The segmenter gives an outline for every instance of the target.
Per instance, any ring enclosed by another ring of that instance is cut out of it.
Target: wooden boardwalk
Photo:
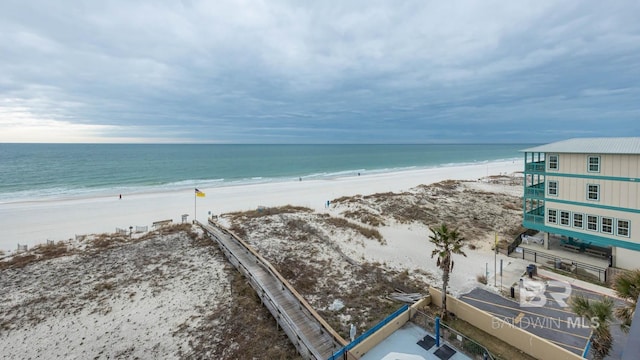
[[[260,255],[251,247],[239,238],[225,229],[210,221],[207,225],[199,223],[217,242],[231,263],[249,280],[251,285],[260,297],[263,303],[269,310],[302,356],[307,359],[320,359],[325,360],[346,345],[346,341],[329,326],[294,288]]]

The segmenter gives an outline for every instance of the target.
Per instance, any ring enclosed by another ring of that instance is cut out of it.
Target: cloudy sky
[[[0,142],[307,143],[435,143],[484,142],[535,143],[590,136],[640,136],[640,1],[284,1],[169,0],[127,1],[4,0],[0,2]]]

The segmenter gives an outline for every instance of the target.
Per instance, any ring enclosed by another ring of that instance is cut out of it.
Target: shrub
[[[250,219],[282,214],[297,213],[301,212],[305,213],[309,213],[314,210],[308,208],[299,206],[285,205],[285,206],[269,208],[270,207],[260,208],[253,210],[241,212],[234,212],[224,215],[229,215],[233,218],[244,217]]]
[[[480,345],[470,340],[465,340],[463,343],[463,348],[473,355],[483,355],[485,352],[485,348]]]
[[[358,232],[365,237],[378,240],[380,243],[384,244],[386,243],[383,238],[380,232],[376,229],[371,228],[362,226],[351,222],[343,218],[331,217],[325,219],[327,223],[336,227],[343,228],[349,228]]]
[[[478,282],[483,284],[486,285],[487,283],[487,278],[485,274],[480,274],[476,276]]]

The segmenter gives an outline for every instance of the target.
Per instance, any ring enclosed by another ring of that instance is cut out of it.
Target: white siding
[[[620,268],[627,269],[638,269],[638,257],[639,253],[637,251],[625,249],[618,247],[615,250],[615,266]]]
[[[625,208],[638,209],[640,205],[640,155],[619,155],[605,154],[601,155],[593,154],[559,154],[559,174],[604,177],[619,177],[624,179],[618,180],[608,180],[581,178],[575,178],[563,176],[555,176],[549,171],[546,180],[558,181],[559,192],[557,199]],[[587,200],[587,184],[600,185],[600,201]],[[588,172],[588,156],[600,156],[600,173]],[[635,181],[628,181],[635,178]]]
[[[554,209],[558,211],[557,218],[557,224],[548,223],[547,213],[545,216],[545,225],[556,228],[574,231],[587,234],[596,235],[629,242],[640,243],[640,218],[640,214],[636,213],[623,212],[575,205],[561,204],[547,201],[545,205],[545,210]],[[617,236],[614,222],[614,235],[609,234],[587,230],[586,224],[587,222],[587,215],[594,215],[599,217],[609,217],[615,219],[626,220],[630,221],[630,237]],[[583,229],[573,227],[573,213],[577,213],[584,214],[583,223]],[[560,211],[567,211],[571,213],[569,226],[560,225]]]
[[[557,210],[557,224],[551,224],[547,222],[547,213],[544,220],[547,226],[629,242],[640,243],[640,214],[633,212],[618,210],[601,209],[593,206],[609,206],[615,208],[636,210],[640,208],[640,155],[592,154],[559,153],[559,168],[557,172],[560,176],[555,176],[553,171],[547,171],[546,182],[553,181],[558,182],[558,196],[546,195],[547,201],[544,208]],[[613,234],[601,232],[600,223],[598,231],[587,230],[587,215],[610,218],[614,219]],[[626,237],[617,235],[615,219],[630,220],[630,236]],[[588,184],[599,185],[599,197],[597,201],[587,199],[587,188]],[[588,160],[590,156],[599,156],[599,172],[588,172]],[[583,228],[577,228],[573,226],[573,213],[583,214]],[[561,211],[570,211],[570,226],[560,225]],[[624,250],[619,261],[627,262],[630,257]],[[574,205],[556,203],[552,200],[565,201],[582,204]],[[595,179],[599,177],[607,177],[622,178],[619,180]],[[581,177],[570,177],[575,174]]]

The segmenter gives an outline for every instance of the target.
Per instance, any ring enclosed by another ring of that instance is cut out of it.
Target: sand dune
[[[194,356],[224,358],[253,357],[268,353],[272,357],[292,357],[292,349],[263,308],[237,278],[212,242],[203,237],[199,228],[186,224],[169,233],[161,231],[128,235],[92,235],[77,237],[68,234],[99,234],[101,229],[112,233],[115,226],[144,225],[166,218],[179,222],[179,216],[194,205],[190,191],[163,194],[143,194],[121,200],[95,199],[4,204],[2,210],[6,215],[9,207],[25,215],[25,220],[14,214],[2,219],[12,238],[36,242],[45,234],[61,234],[58,243],[36,247],[16,257],[10,250],[0,264],[0,353],[9,358],[188,358]],[[440,273],[431,257],[428,226],[445,222],[460,229],[472,247],[465,248],[468,258],[458,257],[449,288],[455,296],[478,285],[476,275],[484,273],[487,263],[494,260],[491,248],[495,234],[507,239],[519,230],[521,179],[510,170],[519,170],[517,164],[506,163],[425,170],[326,181],[262,184],[232,188],[206,189],[207,197],[199,199],[198,208],[211,209],[219,221],[230,227],[262,253],[344,338],[352,322],[364,331],[400,305],[387,298],[397,288],[413,292],[425,291],[427,285],[440,285]],[[483,178],[488,168],[506,176]],[[9,221],[14,221],[29,228],[11,227]],[[449,177],[466,180],[437,182]],[[208,210],[197,216],[205,221]],[[255,347],[257,354],[244,351]]]

